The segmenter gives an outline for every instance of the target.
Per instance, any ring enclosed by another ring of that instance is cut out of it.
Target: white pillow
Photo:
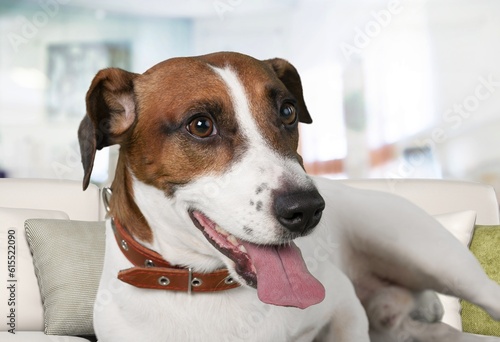
[[[10,283],[15,284],[15,295],[16,331],[30,330],[33,331],[44,331],[44,323],[43,308],[37,280],[29,247],[26,239],[24,225],[25,220],[33,218],[69,219],[67,214],[60,211],[27,209],[7,208],[0,207],[0,249],[2,252],[2,261],[5,261],[0,269],[0,278],[4,281],[2,287]],[[2,317],[7,316],[11,308],[8,304],[8,300],[10,296],[10,291],[6,291],[3,288],[0,292],[0,304]],[[13,261],[14,252],[13,248],[8,248],[9,242],[13,247],[15,241],[15,272],[11,278],[6,264],[9,256]],[[6,324],[0,324],[0,331],[6,331],[11,328]],[[9,231],[14,232],[9,239]],[[17,280],[14,282],[8,282],[8,280]]]
[[[477,213],[475,211],[470,210],[466,211],[462,211],[458,212],[437,215],[433,217],[439,222],[459,240],[465,246],[469,247],[473,235]]]
[[[477,213],[474,211],[471,210],[467,211],[463,211],[433,216],[439,222],[459,240],[464,246],[468,247],[472,239]],[[449,296],[438,294],[438,296],[442,303],[444,308],[444,315],[442,321],[443,322],[461,331],[462,331],[462,322],[460,313],[461,307],[459,299]]]

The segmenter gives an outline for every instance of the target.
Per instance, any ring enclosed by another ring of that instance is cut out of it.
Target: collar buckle
[[[188,269],[188,294],[191,294],[192,292],[193,287],[196,287],[194,288],[201,286],[203,283],[202,279],[195,277],[193,277],[193,272],[191,267],[189,268]]]

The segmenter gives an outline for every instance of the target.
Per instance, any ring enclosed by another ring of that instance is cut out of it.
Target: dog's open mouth
[[[193,210],[189,214],[194,223],[203,233],[209,242],[217,249],[235,263],[235,270],[245,281],[248,285],[257,288],[259,298],[262,302],[275,305],[297,307],[303,309],[323,301],[325,294],[325,290],[322,284],[315,278],[308,271],[299,249],[292,241],[283,245],[259,245],[239,239],[224,230],[199,211]]]

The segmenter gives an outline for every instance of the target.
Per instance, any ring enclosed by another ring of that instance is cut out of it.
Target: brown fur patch
[[[298,142],[298,129],[297,125],[290,127],[284,127],[279,116],[279,112],[282,102],[289,101],[295,102],[298,109],[302,108],[303,111],[307,111],[301,94],[294,95],[278,77],[275,72],[267,62],[261,61],[248,56],[237,54],[228,54],[226,55],[215,54],[202,57],[207,60],[212,64],[220,68],[229,67],[236,73],[246,92],[252,114],[263,137],[269,143],[270,147],[283,156],[293,158],[301,162],[301,157],[297,154]]]
[[[127,157],[120,155],[114,180],[112,186],[113,194],[110,201],[110,215],[115,218],[118,219],[135,238],[141,241],[151,243],[153,240],[153,235],[150,227],[149,226],[140,210],[135,203],[131,176],[127,171],[126,162],[123,160]]]
[[[217,78],[213,70],[204,62],[191,58],[188,64],[186,59],[172,59],[157,65],[136,80],[135,92],[138,109],[138,119],[131,138],[125,149],[130,168],[137,179],[164,191],[169,197],[174,194],[176,188],[206,174],[220,174],[229,168],[231,164],[237,160],[245,148],[245,142],[240,134],[230,97],[223,82]],[[194,137],[185,129],[190,120],[200,113],[209,116],[214,120],[218,133],[211,137],[204,139]]]

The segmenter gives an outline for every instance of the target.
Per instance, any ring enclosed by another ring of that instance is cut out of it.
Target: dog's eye
[[[280,118],[283,124],[286,125],[293,125],[297,120],[297,113],[296,109],[294,105],[290,103],[285,103],[281,106],[280,111]]]
[[[186,128],[187,128],[188,132],[197,137],[202,138],[206,138],[213,135],[217,134],[216,128],[211,118],[204,116],[198,116],[189,122]]]

